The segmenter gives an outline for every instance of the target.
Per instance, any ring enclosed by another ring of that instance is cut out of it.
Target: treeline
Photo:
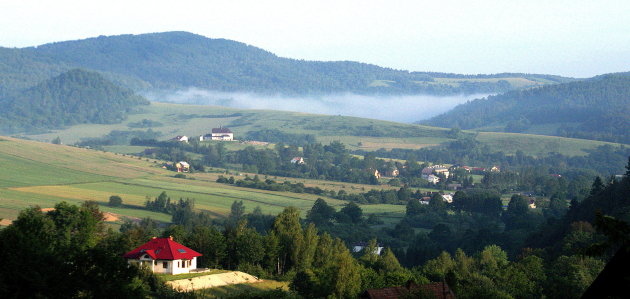
[[[451,111],[425,122],[429,124],[446,127],[456,127],[464,129],[480,128],[490,125],[502,124],[507,132],[522,132],[536,125],[545,125],[556,124],[560,126],[553,134],[559,136],[600,140],[630,144],[630,77],[630,73],[618,73],[599,76],[586,80],[554,85],[549,85],[537,88],[514,91],[473,101],[459,106]]]
[[[96,73],[75,69],[48,80],[28,89],[13,93],[0,99],[0,104],[3,108],[0,112],[0,131],[8,133],[43,130],[84,123],[93,123],[106,124],[117,123],[125,119],[128,113],[140,105],[147,105],[149,102],[129,89],[117,86]]]
[[[21,49],[10,49],[0,48],[0,56],[7,66],[0,75],[0,80],[6,82],[6,88],[21,88],[24,81],[34,84],[72,66],[105,72],[116,81],[136,90],[153,88],[162,89],[175,89],[193,87],[224,91],[248,91],[265,93],[312,94],[350,92],[361,93],[418,93],[440,95],[448,95],[466,93],[491,93],[502,92],[515,88],[506,81],[488,82],[471,80],[457,85],[439,84],[433,77],[482,78],[489,75],[470,76],[450,74],[414,72],[385,68],[370,64],[346,61],[329,62],[297,60],[278,57],[267,51],[230,40],[209,38],[185,32],[167,32],[137,35],[104,36],[75,41],[62,42]],[[545,75],[507,74],[511,77],[526,77],[539,81],[562,81],[567,79]],[[387,84],[371,84],[375,82],[387,82]],[[24,66],[28,66],[28,72],[24,72]],[[428,81],[432,84],[421,84]],[[159,60],[160,64],[152,63]]]
[[[315,135],[311,134],[300,134],[286,133],[281,131],[277,129],[264,129],[266,130],[254,131],[250,131],[245,135],[244,140],[250,140],[261,141],[273,143],[282,143],[290,145],[301,146],[312,143],[316,143]]]
[[[23,209],[13,223],[0,231],[0,258],[5,266],[0,269],[0,298],[74,298],[78,297],[97,298],[113,297],[118,298],[144,298],[148,297],[169,298],[194,298],[189,294],[176,292],[162,282],[151,273],[135,267],[130,267],[122,256],[125,252],[141,244],[132,234],[123,234],[107,229],[103,221],[103,215],[96,203],[87,201],[79,207],[62,202],[55,205],[54,210],[43,213],[39,207]]]
[[[240,187],[274,191],[281,191],[297,193],[304,193],[320,195],[325,193],[329,193],[331,191],[326,191],[318,187],[307,187],[302,183],[293,183],[286,181],[282,183],[278,183],[275,181],[270,179],[266,179],[263,181],[256,175],[251,179],[248,175],[243,179],[235,180],[232,175],[229,179],[221,175],[215,182],[234,185]]]
[[[104,136],[96,138],[83,138],[75,144],[78,146],[84,147],[88,146],[94,148],[98,148],[102,146],[125,144],[138,145],[133,141],[140,140],[154,140],[158,137],[162,135],[162,132],[153,130],[150,128],[145,131],[139,130],[112,130],[111,132]]]

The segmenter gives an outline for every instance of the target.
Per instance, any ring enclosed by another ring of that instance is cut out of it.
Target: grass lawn
[[[186,273],[174,275],[168,274],[157,274],[157,277],[164,281],[170,281],[183,279],[187,279],[197,277],[210,275],[231,272],[231,270],[213,269],[211,269],[211,270],[207,272],[193,273]]]
[[[285,282],[270,280],[266,280],[257,283],[237,284],[211,288],[198,291],[196,293],[200,295],[204,298],[219,298],[227,296],[238,296],[238,295],[246,292],[249,293],[255,293],[263,291],[274,290],[279,288],[284,290],[288,290],[289,282]]]

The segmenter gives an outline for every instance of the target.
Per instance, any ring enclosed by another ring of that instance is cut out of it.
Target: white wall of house
[[[197,269],[197,258],[195,257],[191,260],[153,260],[150,256],[145,255],[138,259],[131,259],[128,261],[130,264],[134,264],[148,267],[152,272],[156,273],[177,274],[188,273],[192,270]]]
[[[233,139],[233,133],[212,133],[212,135],[211,139],[213,140],[217,140],[232,141]]]

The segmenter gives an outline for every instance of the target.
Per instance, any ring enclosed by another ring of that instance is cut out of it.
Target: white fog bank
[[[352,116],[384,120],[409,123],[430,118],[447,111],[458,105],[474,99],[484,97],[489,94],[459,95],[451,96],[411,95],[398,96],[394,95],[372,96],[360,95],[348,93],[342,94],[318,96],[278,96],[261,95],[253,93],[243,93],[221,92],[192,88],[190,89],[164,93],[150,92],[143,95],[152,101],[188,104],[224,106],[234,108],[279,110],[334,115]]]

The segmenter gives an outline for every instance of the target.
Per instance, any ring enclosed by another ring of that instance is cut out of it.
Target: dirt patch
[[[232,271],[234,272],[229,272],[196,277],[188,279],[174,280],[166,283],[172,286],[175,290],[182,291],[189,291],[233,284],[252,283],[262,282],[263,280],[246,273],[238,271]]]
[[[0,226],[8,226],[12,224],[12,220],[7,219],[3,219],[1,220],[0,221]]]
[[[114,222],[120,220],[120,215],[113,213],[107,212],[103,212],[104,221],[109,222]]]
[[[42,208],[41,211],[45,213],[46,212],[52,211],[56,209],[54,208]]]

